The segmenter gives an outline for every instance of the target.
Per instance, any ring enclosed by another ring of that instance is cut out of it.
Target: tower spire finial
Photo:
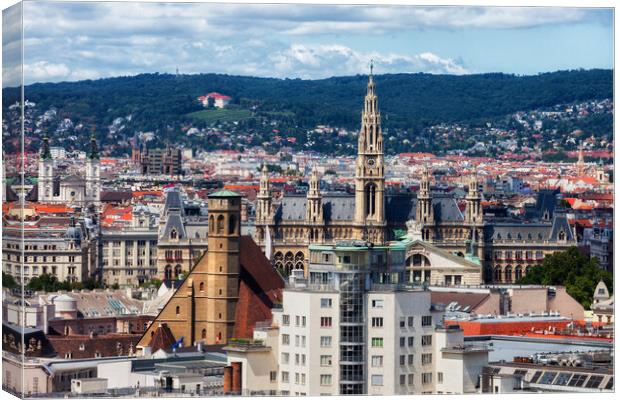
[[[374,61],[372,58],[370,61],[370,74],[372,77],[373,73]]]

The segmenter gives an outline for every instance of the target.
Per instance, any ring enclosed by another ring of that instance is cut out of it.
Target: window
[[[371,375],[371,385],[374,386],[382,386],[383,384],[383,375]]]
[[[414,374],[408,374],[408,385],[413,385],[414,381]]]
[[[383,365],[383,356],[372,356],[371,359],[371,365],[374,367],[382,367]]]
[[[545,372],[540,379],[539,384],[551,384],[555,378],[557,374],[556,372]]]
[[[432,382],[432,373],[422,373],[421,378],[422,376],[422,382],[423,384],[427,384]]]
[[[408,357],[408,365],[413,365],[414,363],[414,356],[413,354],[409,354]]]
[[[290,354],[288,353],[282,353],[282,363],[285,364],[289,364]]]
[[[405,343],[406,339],[405,337],[400,337],[400,347],[405,347]]]
[[[372,327],[374,328],[378,328],[383,327],[383,318],[381,317],[373,317],[372,320]]]
[[[437,375],[437,382],[439,383],[443,383],[443,374],[442,372],[438,372]]]
[[[306,325],[306,316],[302,316],[302,327],[305,327]]]
[[[555,380],[553,384],[555,385],[566,386],[569,381],[572,375],[571,373],[559,373],[558,377]]]
[[[290,324],[290,315],[282,315],[282,324],[285,326],[289,326]]]
[[[320,365],[323,366],[331,366],[332,364],[332,356],[328,355],[321,355],[320,358]]]
[[[295,355],[295,365],[299,365],[300,361],[300,356],[297,352]]]
[[[432,354],[430,353],[424,353],[426,354],[422,354],[421,359],[422,360],[422,364],[425,365],[432,363]]]
[[[405,355],[400,355],[399,360],[401,361],[399,362],[401,366],[404,366],[405,365],[406,357]]]
[[[414,317],[410,316],[410,318],[409,316],[407,320],[408,322],[408,327],[410,327],[410,328],[414,326]]]
[[[276,382],[277,378],[277,371],[270,371],[270,382],[272,383]]]
[[[399,323],[400,328],[405,328],[405,317],[401,317]]]
[[[306,347],[306,337],[307,336],[303,335],[301,337],[301,347],[304,348]]]
[[[296,316],[295,319],[295,326],[300,326],[300,316]]]
[[[282,371],[282,382],[284,383],[288,383],[289,381],[289,372],[287,371]]]
[[[601,382],[602,382],[603,376],[601,375],[591,375],[585,386],[587,388],[598,388]]]
[[[332,325],[332,318],[330,317],[321,317],[320,324],[321,322],[321,327],[331,327]]]
[[[321,308],[332,308],[332,299],[330,298],[321,298]]]
[[[331,385],[332,381],[332,376],[328,374],[324,374],[320,375],[320,383],[322,386]]]
[[[301,384],[304,385],[305,385],[306,379],[306,375],[307,374],[303,373],[301,375]]]
[[[282,334],[282,344],[285,345],[289,345],[290,343],[290,338],[289,334]]]
[[[423,316],[422,319],[422,326],[431,326],[432,324],[432,316]]]
[[[383,300],[381,299],[374,299],[376,300],[372,300],[372,308],[383,308]]]
[[[300,337],[299,335],[295,335],[295,346],[298,347],[299,347],[300,343]]]
[[[582,387],[587,377],[587,375],[581,374],[574,374],[571,380],[569,381],[568,386],[575,387]]]
[[[372,347],[383,347],[383,338],[381,337],[375,337],[371,339]]]
[[[298,384],[299,384],[300,380],[300,375],[299,373],[295,373],[295,383]]]
[[[409,347],[413,347],[414,345],[414,338],[415,337],[412,336],[408,337],[408,345]]]
[[[432,344],[432,335],[424,335],[421,340],[422,344],[422,346],[428,346]]]
[[[405,374],[401,374],[399,377],[400,385],[405,385],[406,381],[406,376]]]
[[[321,336],[320,341],[320,346],[323,347],[331,347],[332,337],[330,336]]]
[[[303,354],[301,356],[301,365],[304,366],[306,365],[306,356],[307,355]]]

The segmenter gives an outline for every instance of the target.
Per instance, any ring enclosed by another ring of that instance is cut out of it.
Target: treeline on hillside
[[[255,109],[261,112],[289,112],[296,125],[312,127],[319,123],[352,128],[358,126],[367,77],[362,75],[313,80],[261,78],[215,74],[178,75],[164,74],[142,74],[136,76],[56,83],[37,83],[25,87],[25,97],[43,110],[53,107],[62,115],[92,123],[104,129],[115,117],[132,115],[132,124],[143,130],[157,130],[183,120],[185,114],[202,109],[196,98],[209,92],[216,91],[233,97],[233,102],[242,107]],[[415,129],[439,122],[467,121],[503,115],[516,111],[586,100],[613,97],[612,70],[576,70],[547,73],[531,76],[521,76],[495,73],[472,75],[390,74],[375,76],[380,104],[386,126],[398,129]],[[19,99],[19,89],[7,87],[4,91],[4,108]]]

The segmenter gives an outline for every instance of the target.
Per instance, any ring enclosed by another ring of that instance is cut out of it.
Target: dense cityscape
[[[3,195],[3,388],[35,395],[106,393],[113,396],[210,394],[279,395],[462,393],[502,393],[520,391],[613,391],[613,297],[611,293],[613,262],[613,201],[611,164],[586,160],[612,157],[594,140],[580,141],[574,162],[552,162],[410,152],[384,156],[377,87],[371,74],[368,79],[356,158],[283,149],[273,154],[259,148],[243,152],[227,150],[197,153],[176,147],[150,148],[134,142],[131,157],[104,157],[94,134],[84,151],[68,151],[46,135],[36,141],[40,148],[18,160],[5,156],[5,172],[22,162],[27,176],[23,184],[7,178]],[[577,106],[573,110],[613,109],[609,100]],[[578,277],[550,277],[557,265],[566,272],[572,262]],[[517,114],[523,126],[537,125],[536,113]],[[225,101],[205,106],[226,108]],[[329,131],[329,127],[316,127],[315,133]]]

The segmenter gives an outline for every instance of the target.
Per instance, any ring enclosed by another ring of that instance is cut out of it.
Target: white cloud
[[[24,64],[24,76],[34,81],[44,81],[62,79],[69,76],[71,72],[69,68],[64,64],[59,64],[42,61],[31,64]]]
[[[345,46],[335,44],[327,45],[316,45],[294,44],[288,48],[274,53],[269,57],[275,68],[278,76],[285,77],[290,76],[303,78],[316,77],[328,77],[338,75],[367,74],[370,60],[374,60],[376,73],[389,73],[424,72],[440,74],[465,74],[469,72],[464,66],[452,59],[444,58],[429,52],[411,55],[391,53],[367,52],[359,52]]]

